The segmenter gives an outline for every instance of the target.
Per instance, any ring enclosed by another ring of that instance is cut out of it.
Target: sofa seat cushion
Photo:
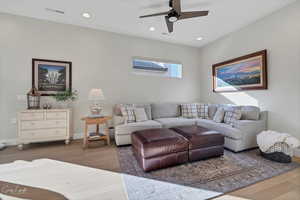
[[[161,126],[164,128],[170,128],[178,126],[184,126],[195,125],[196,119],[190,119],[179,117],[177,118],[164,118],[156,119],[154,120],[158,122],[163,125]]]
[[[174,131],[169,129],[163,129],[153,129],[138,131],[135,132],[131,135],[133,148],[137,153],[140,156],[144,158],[149,158],[166,155],[173,153],[183,152],[188,151],[188,144],[189,146],[188,140]]]
[[[161,128],[162,126],[161,124],[153,120],[149,120],[147,121],[139,122],[124,124],[116,126],[115,129],[117,135],[131,134],[131,133],[136,131],[148,129]]]
[[[230,125],[222,123],[217,123],[212,120],[201,119],[197,119],[196,121],[197,125],[213,130],[217,131],[221,133],[226,137],[232,138],[233,139],[238,140],[242,139],[243,135],[243,134],[240,129],[235,128]]]

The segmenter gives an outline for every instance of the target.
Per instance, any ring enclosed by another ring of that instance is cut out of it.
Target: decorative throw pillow
[[[132,123],[136,121],[134,111],[135,108],[134,107],[124,106],[122,108],[121,106],[121,111],[122,115],[125,119],[125,123]]]
[[[206,104],[197,104],[197,107],[198,117],[202,119],[209,119],[208,110],[208,105]]]
[[[197,106],[196,104],[181,104],[181,113],[182,117],[187,118],[196,118],[198,117]]]
[[[214,121],[217,123],[222,123],[224,119],[225,112],[223,108],[218,108],[213,118],[213,122]]]
[[[230,124],[232,127],[233,125],[236,120],[240,120],[242,116],[242,114],[241,110],[235,109],[236,110],[227,111],[225,112],[224,121],[226,124]]]
[[[140,122],[147,121],[148,119],[145,109],[146,108],[134,108],[134,111],[136,122]]]

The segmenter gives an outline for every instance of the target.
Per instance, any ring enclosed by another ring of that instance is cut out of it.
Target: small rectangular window
[[[135,58],[133,58],[133,72],[134,74],[143,75],[150,75],[166,77],[178,78],[182,78],[182,64],[170,61],[163,61],[151,59]]]

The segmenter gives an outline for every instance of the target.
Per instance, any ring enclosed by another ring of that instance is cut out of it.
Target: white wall
[[[88,105],[87,96],[90,89],[94,87],[103,89],[106,99],[106,112],[110,114],[112,105],[119,102],[174,102],[197,101],[200,96],[199,85],[200,81],[199,76],[200,72],[199,65],[199,50],[194,48],[121,35],[117,34],[44,21],[4,14],[0,14],[0,39],[1,99],[0,103],[1,113],[1,133],[0,140],[14,139],[16,135],[16,126],[9,121],[16,116],[17,111],[25,109],[25,102],[17,100],[16,96],[25,94],[31,86],[31,58],[38,58],[73,61],[73,88],[79,90],[80,98],[75,104],[74,115],[75,132],[82,132],[82,123],[79,119],[88,112]],[[155,58],[178,61],[183,63],[183,80],[149,76],[141,76],[130,74],[132,56],[137,56]]]
[[[201,82],[200,86],[201,95],[201,99],[207,102],[222,103],[244,104],[257,105],[269,111],[269,128],[275,130],[287,132],[291,133],[300,138],[300,44],[300,1],[297,2],[255,23],[210,44],[202,48],[200,53],[201,61]],[[252,91],[229,93],[212,93],[212,64],[218,63],[224,61],[258,51],[264,49],[268,49],[268,63],[269,89],[260,91]]]

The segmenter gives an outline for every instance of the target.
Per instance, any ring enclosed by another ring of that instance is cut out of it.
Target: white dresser
[[[37,142],[56,141],[61,140],[65,140],[65,143],[68,144],[73,135],[71,128],[71,110],[67,109],[51,109],[49,110],[29,110],[23,111],[18,113],[18,145],[19,149],[23,149],[23,144],[27,144]]]

